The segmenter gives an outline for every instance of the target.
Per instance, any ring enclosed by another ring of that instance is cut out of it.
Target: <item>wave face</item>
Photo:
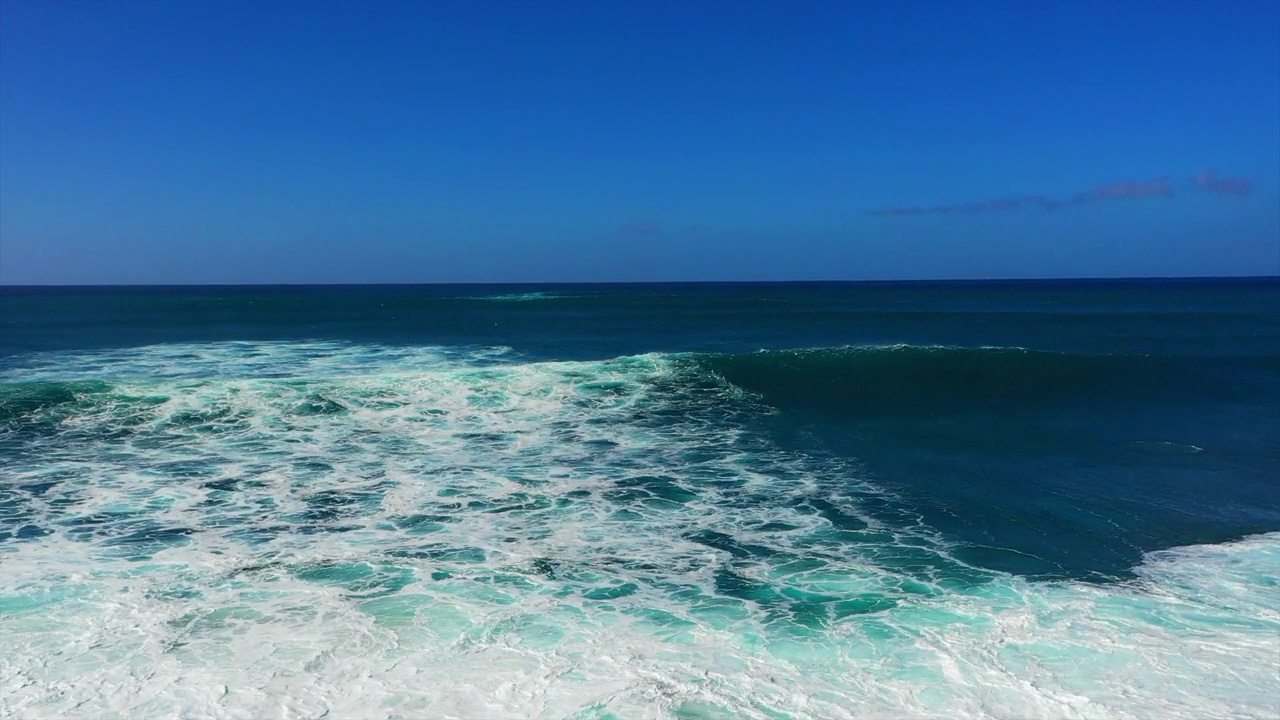
[[[991,397],[1003,404],[1103,400],[1181,381],[1190,371],[1177,362],[1056,356],[1017,350],[849,349],[751,354],[645,354],[590,361],[535,362],[508,349],[315,342],[232,342],[33,354],[0,374],[0,714],[18,717],[159,717],[990,718],[1277,718],[1275,660],[1280,629],[1280,533],[1263,533],[1229,542],[1138,551],[1127,575],[1102,582],[1015,572],[974,555],[981,542],[936,520],[944,514],[814,429],[812,406],[839,414],[838,435],[868,418],[924,413],[926,396],[948,409]],[[1124,445],[1121,451],[1185,461],[1184,455]],[[1149,377],[1126,384],[1134,363]]]
[[[898,346],[828,348],[698,356],[698,364],[784,414],[790,433],[804,439],[785,443],[795,451],[829,453],[857,460],[861,469],[918,511],[926,524],[955,541],[954,554],[967,563],[1037,578],[1105,579],[1130,576],[1144,553],[1178,545],[1228,541],[1275,529],[1280,520],[1273,481],[1280,463],[1268,437],[1280,424],[1280,356],[1204,357],[1147,353],[1066,353],[1015,348]]]
[[[1217,360],[1207,373],[1201,358],[1145,354],[1078,354],[999,347],[980,348],[897,345],[773,351],[707,357],[706,364],[733,383],[761,394],[772,403],[848,415],[934,415],[948,412],[1037,411],[1048,405],[1118,404],[1142,400],[1172,403],[1204,397],[1221,398],[1247,392],[1219,377],[1224,368],[1232,371],[1232,381],[1247,373],[1280,373],[1280,355]]]

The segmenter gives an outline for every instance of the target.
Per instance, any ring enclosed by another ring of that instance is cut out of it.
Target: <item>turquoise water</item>
[[[1275,718],[1280,716],[1280,291],[1274,281],[1155,283],[294,288],[3,290],[0,306],[0,714],[18,717],[663,718]]]

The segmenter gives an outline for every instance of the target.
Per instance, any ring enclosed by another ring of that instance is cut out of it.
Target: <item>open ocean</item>
[[[1047,718],[1280,718],[1280,280],[1241,281],[0,289],[0,716],[18,718],[683,718]]]

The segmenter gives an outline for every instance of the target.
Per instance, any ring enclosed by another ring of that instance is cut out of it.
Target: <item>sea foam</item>
[[[967,566],[951,557],[947,543],[846,462],[785,452],[752,427],[773,412],[757,398],[675,356],[649,355],[594,362],[528,363],[505,349],[384,347],[321,343],[225,343],[39,356],[0,377],[6,393],[25,393],[0,430],[5,540],[0,545],[0,714],[27,717],[659,718],[956,718],[1278,718],[1280,630],[1280,534],[1148,554],[1130,582],[1037,582]]]

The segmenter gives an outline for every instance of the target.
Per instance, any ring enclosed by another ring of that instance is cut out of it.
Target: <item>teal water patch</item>
[[[93,380],[61,381],[48,380],[31,382],[0,382],[0,422],[35,422],[40,414],[49,413],[69,412],[68,406],[73,406],[107,394],[111,391],[112,387],[108,382]]]
[[[45,587],[29,585],[12,587],[9,594],[0,595],[0,616],[44,612],[54,604],[89,596],[95,591],[91,585],[77,584],[54,587]]]
[[[299,579],[316,584],[340,588],[353,598],[368,599],[397,593],[417,581],[414,572],[411,568],[383,565],[377,566],[367,563],[319,563],[300,567],[292,573]]]

